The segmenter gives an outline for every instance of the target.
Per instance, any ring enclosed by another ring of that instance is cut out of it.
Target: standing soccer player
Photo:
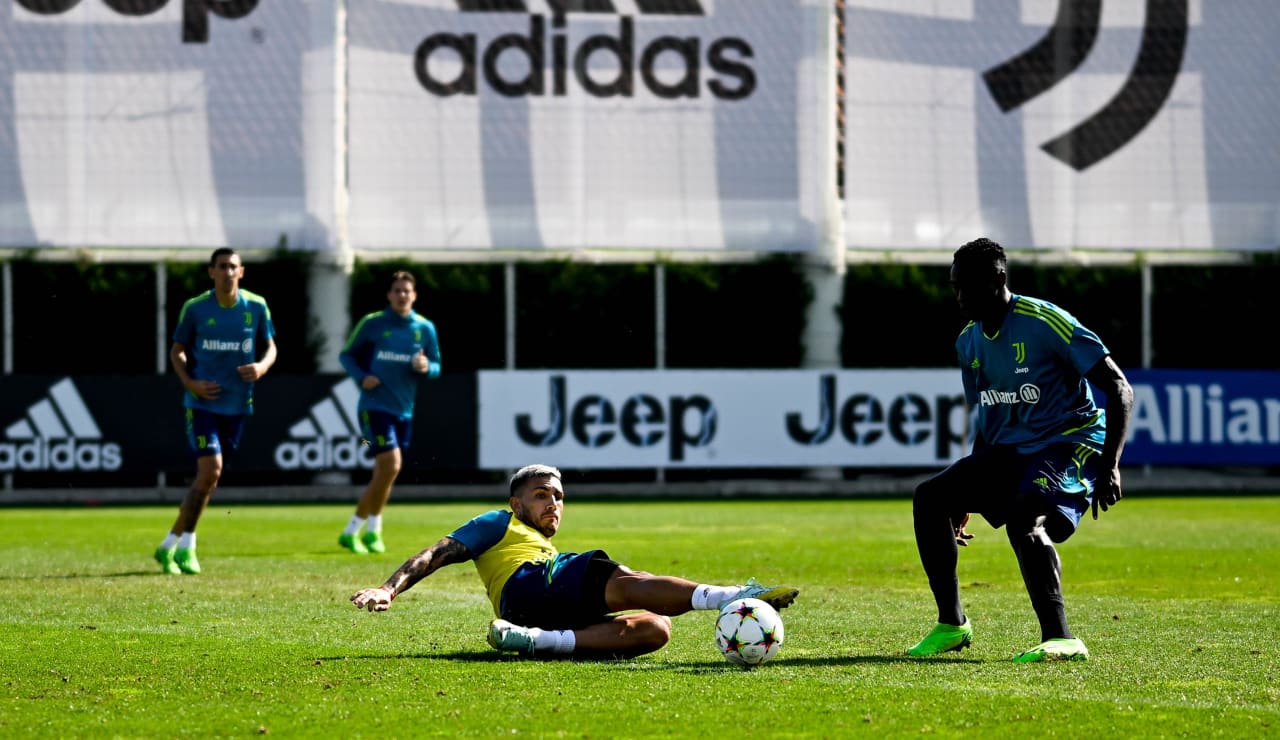
[[[166,574],[198,574],[201,569],[196,556],[196,526],[222,473],[223,451],[237,449],[247,415],[253,413],[253,386],[274,364],[277,354],[270,312],[264,298],[239,287],[245,270],[237,251],[224,247],[213,252],[207,269],[215,287],[183,304],[174,335],[169,359],[184,387],[187,442],[197,464],[196,476],[181,505],[173,527],[156,550],[155,557]],[[255,361],[259,349],[262,357]]]
[[[435,325],[412,309],[417,298],[415,278],[408,271],[397,271],[392,276],[387,298],[389,305],[384,310],[366,315],[355,327],[339,356],[340,363],[361,389],[357,408],[364,439],[371,445],[375,460],[371,479],[362,494],[354,514],[339,538],[339,545],[357,554],[385,553],[386,547],[381,535],[382,515],[403,462],[402,451],[409,448],[418,381],[423,377],[438,377],[441,370],[441,358]]]
[[[961,309],[970,320],[956,341],[966,401],[977,413],[973,452],[918,486],[914,499],[914,529],[921,560],[938,609],[938,624],[906,653],[921,658],[968,647],[974,632],[961,604],[957,574],[958,544],[969,538],[964,528],[970,512],[980,513],[993,527],[1005,526],[1041,630],[1041,643],[1015,656],[1014,661],[1087,660],[1088,648],[1070,631],[1065,614],[1059,557],[1054,545],[1070,538],[1090,504],[1095,518],[1122,498],[1119,464],[1133,408],[1133,390],[1101,340],[1066,311],[1049,302],[1011,293],[1007,285],[1007,259],[1002,246],[984,237],[967,243],[954,253],[950,282]],[[1096,406],[1089,382],[1106,396],[1105,410]]]

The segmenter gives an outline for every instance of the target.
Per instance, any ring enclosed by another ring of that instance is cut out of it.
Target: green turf
[[[542,737],[935,736],[1258,737],[1280,729],[1280,497],[1130,498],[1097,522],[1088,519],[1077,536],[1061,548],[1069,617],[1093,654],[1087,663],[1016,665],[1009,658],[1039,641],[1038,631],[1004,534],[975,521],[976,540],[960,554],[963,595],[976,631],[973,649],[931,660],[908,660],[902,651],[925,633],[935,617],[912,541],[909,501],[571,503],[557,544],[566,551],[601,547],[636,568],[722,584],[756,577],[803,588],[798,604],[784,613],[788,638],[776,661],[749,672],[730,665],[713,649],[713,614],[702,612],[676,617],[672,644],[658,653],[626,662],[530,661],[494,652],[484,642],[489,607],[470,563],[447,568],[403,595],[388,614],[359,613],[347,600],[357,588],[379,584],[404,559],[484,508],[474,503],[392,504],[386,518],[387,555],[358,557],[339,549],[335,540],[351,506],[218,506],[216,498],[200,527],[201,576],[162,576],[151,555],[177,508],[0,509],[0,736],[192,736],[379,737],[524,735]]]

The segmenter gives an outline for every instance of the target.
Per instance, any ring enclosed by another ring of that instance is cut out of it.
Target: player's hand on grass
[[[207,400],[213,400],[217,399],[220,393],[220,385],[214,381],[206,380],[192,379],[186,386],[187,390],[200,398]]]
[[[364,589],[354,594],[350,599],[357,608],[366,608],[371,612],[388,610],[394,597],[391,591],[382,587]]]
[[[965,531],[965,529],[970,519],[970,514],[966,513],[961,520],[958,525],[954,525],[954,530],[957,546],[968,546],[968,540],[973,539],[974,535]]]
[[[1098,517],[1099,506],[1105,513],[1123,497],[1120,471],[1118,466],[1113,466],[1107,476],[1099,477],[1092,501],[1092,516],[1095,521]]]
[[[381,379],[374,375],[370,374],[364,377],[361,382],[361,387],[366,390],[372,390],[381,384]]]

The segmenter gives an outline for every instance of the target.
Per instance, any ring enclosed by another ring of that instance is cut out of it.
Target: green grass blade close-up
[[[623,661],[531,660],[493,651],[483,639],[491,609],[471,563],[444,568],[398,598],[388,613],[368,614],[349,604],[353,591],[380,584],[402,561],[490,506],[474,503],[390,503],[384,522],[387,554],[356,556],[337,547],[337,535],[350,514],[350,505],[228,505],[214,498],[199,527],[199,576],[163,576],[151,555],[174,515],[173,507],[0,508],[0,737],[380,737],[455,736],[614,737],[809,737],[876,736],[1259,737],[1280,733],[1280,496],[1146,496],[1128,498],[1060,546],[1068,618],[1092,654],[1087,662],[1014,664],[1011,657],[1039,642],[1039,630],[1007,539],[975,516],[971,546],[960,550],[959,579],[975,635],[971,649],[930,659],[910,659],[903,653],[937,618],[914,545],[909,499],[575,502],[570,491],[563,528],[554,541],[562,552],[599,548],[636,569],[720,585],[751,578],[800,587],[797,603],[782,612],[787,639],[774,661],[746,671],[716,652],[713,611],[675,616],[672,642],[659,652]]]

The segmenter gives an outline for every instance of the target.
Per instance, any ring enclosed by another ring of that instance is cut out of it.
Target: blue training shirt
[[[1097,335],[1080,324],[1072,315],[1048,301],[1013,294],[1005,321],[994,338],[986,336],[978,323],[969,322],[960,333],[956,346],[967,404],[976,407],[978,439],[990,445],[1013,445],[1021,453],[1035,452],[1055,443],[1085,444],[1100,452],[1105,434],[1105,411],[1097,406],[1084,375],[1110,353]]]
[[[266,343],[274,337],[274,327],[265,298],[239,287],[236,303],[228,307],[221,306],[213,289],[190,299],[182,307],[172,342],[182,345],[186,351],[189,375],[194,379],[215,381],[221,388],[218,399],[205,400],[189,392],[184,392],[184,407],[204,410],[225,415],[253,414],[253,383],[247,383],[240,378],[238,367],[256,362],[258,350],[266,348]]]
[[[440,375],[441,357],[434,323],[415,312],[402,317],[389,307],[381,311],[368,314],[356,325],[339,356],[339,362],[358,386],[367,375],[373,374],[382,382],[372,390],[361,389],[358,404],[358,411],[380,411],[404,419],[412,418],[418,381],[422,375],[412,369],[412,359],[421,349],[430,361],[429,378]]]

